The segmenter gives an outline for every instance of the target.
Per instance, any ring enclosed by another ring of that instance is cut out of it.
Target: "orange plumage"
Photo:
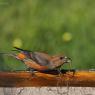
[[[16,56],[21,60],[22,60],[26,58],[26,55],[22,53],[20,53]]]

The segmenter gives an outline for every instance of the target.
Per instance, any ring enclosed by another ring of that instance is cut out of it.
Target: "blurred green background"
[[[72,68],[81,69],[94,69],[95,67],[95,16],[95,0],[0,0],[0,51],[3,52],[10,52],[13,48],[13,46],[17,46],[22,48],[24,49],[28,49],[32,51],[43,51],[48,53],[52,55],[62,53],[72,58]],[[0,55],[0,70],[23,70],[26,68],[24,64],[12,58],[5,56]]]

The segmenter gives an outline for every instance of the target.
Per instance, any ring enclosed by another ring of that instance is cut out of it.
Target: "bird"
[[[50,56],[49,54],[41,52],[33,52],[29,50],[25,50],[17,47],[14,47],[17,52],[18,50],[18,53],[16,54],[12,54],[10,55],[21,61],[26,65],[28,69],[39,71],[52,70],[56,69],[60,67],[64,64],[66,63],[70,63],[71,62],[71,58],[68,57],[64,55],[58,55]]]

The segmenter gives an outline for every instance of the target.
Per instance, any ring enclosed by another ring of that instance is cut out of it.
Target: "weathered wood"
[[[76,71],[74,75],[73,74],[72,72],[68,72],[64,74],[60,75],[62,76],[51,74],[42,73],[38,72],[35,72],[35,76],[32,76],[34,75],[30,72],[0,72],[0,87],[33,87],[48,86],[75,86],[80,87],[78,86],[85,87],[95,87],[95,72],[81,71]]]
[[[20,87],[18,88],[14,87],[12,88],[0,88],[0,95],[95,95],[95,88],[87,87],[70,87],[69,89],[66,87]]]

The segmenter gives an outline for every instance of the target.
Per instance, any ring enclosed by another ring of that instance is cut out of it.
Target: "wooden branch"
[[[93,70],[92,72],[86,71],[76,71],[74,75],[73,74],[72,72],[65,72],[63,75],[62,73],[59,77],[59,74],[48,74],[39,72],[35,72],[35,75],[34,75],[30,72],[18,71],[20,72],[0,72],[0,87],[32,87],[47,86],[68,86],[66,85],[70,86],[74,86],[77,87],[75,86],[80,87],[78,86],[85,87],[95,87],[95,73]]]

